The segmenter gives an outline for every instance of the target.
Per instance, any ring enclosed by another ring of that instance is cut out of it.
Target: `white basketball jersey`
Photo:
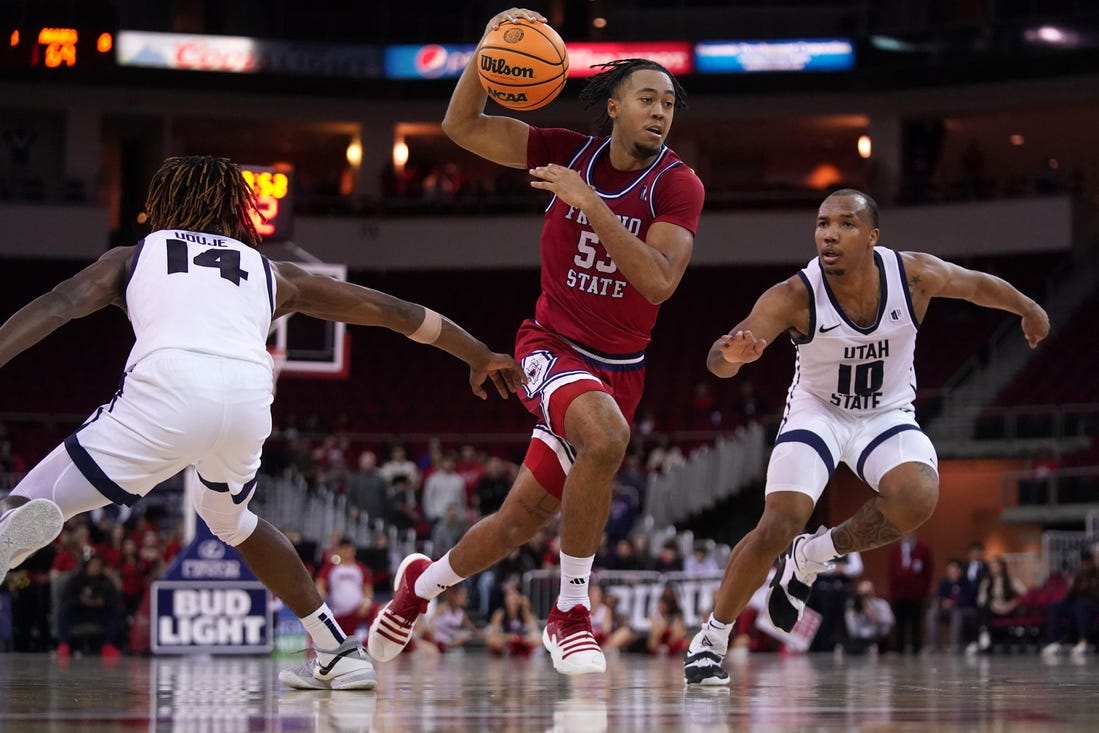
[[[899,253],[883,247],[875,247],[873,254],[880,277],[881,291],[878,313],[874,323],[866,327],[859,326],[844,314],[828,285],[818,259],[814,259],[799,274],[810,292],[810,311],[809,332],[805,338],[794,340],[797,352],[794,378],[788,394],[788,402],[811,397],[852,416],[901,408],[911,411],[916,391],[916,382],[913,359],[918,325],[912,306],[903,264]]]
[[[232,238],[206,233],[175,230],[162,230],[149,234],[136,248],[125,293],[128,314],[137,339],[127,361],[127,370],[149,354],[162,349],[180,349],[272,365],[266,346],[275,300],[275,283],[269,261],[254,248]]]

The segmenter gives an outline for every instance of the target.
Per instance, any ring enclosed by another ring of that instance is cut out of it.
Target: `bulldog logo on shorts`
[[[521,360],[521,365],[528,379],[524,387],[528,397],[532,397],[541,391],[557,358],[547,351],[541,350],[532,353]]]

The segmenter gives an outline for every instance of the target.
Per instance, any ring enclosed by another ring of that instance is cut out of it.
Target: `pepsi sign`
[[[461,74],[476,50],[476,45],[455,45],[427,44],[425,45],[405,45],[387,46],[385,50],[384,66],[386,79],[435,79],[456,78]]]

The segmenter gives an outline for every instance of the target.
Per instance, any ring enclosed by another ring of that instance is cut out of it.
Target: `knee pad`
[[[234,503],[230,494],[205,490],[195,492],[194,506],[197,513],[206,523],[212,533],[228,545],[235,547],[250,537],[258,525],[258,516],[249,509],[246,503],[238,505]]]

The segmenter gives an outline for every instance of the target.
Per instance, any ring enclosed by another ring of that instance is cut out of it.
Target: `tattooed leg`
[[[938,498],[938,476],[931,467],[922,463],[905,463],[888,472],[879,486],[879,495],[866,502],[854,515],[832,530],[832,539],[837,552],[844,554],[856,551],[863,551],[886,545],[919,526],[931,515]]]
[[[489,567],[505,557],[515,548],[527,541],[556,514],[559,504],[555,498],[543,489],[527,468],[522,467],[501,508],[496,512],[483,518],[466,532],[456,546],[451,549],[450,557],[451,567],[461,576],[468,577]]]

